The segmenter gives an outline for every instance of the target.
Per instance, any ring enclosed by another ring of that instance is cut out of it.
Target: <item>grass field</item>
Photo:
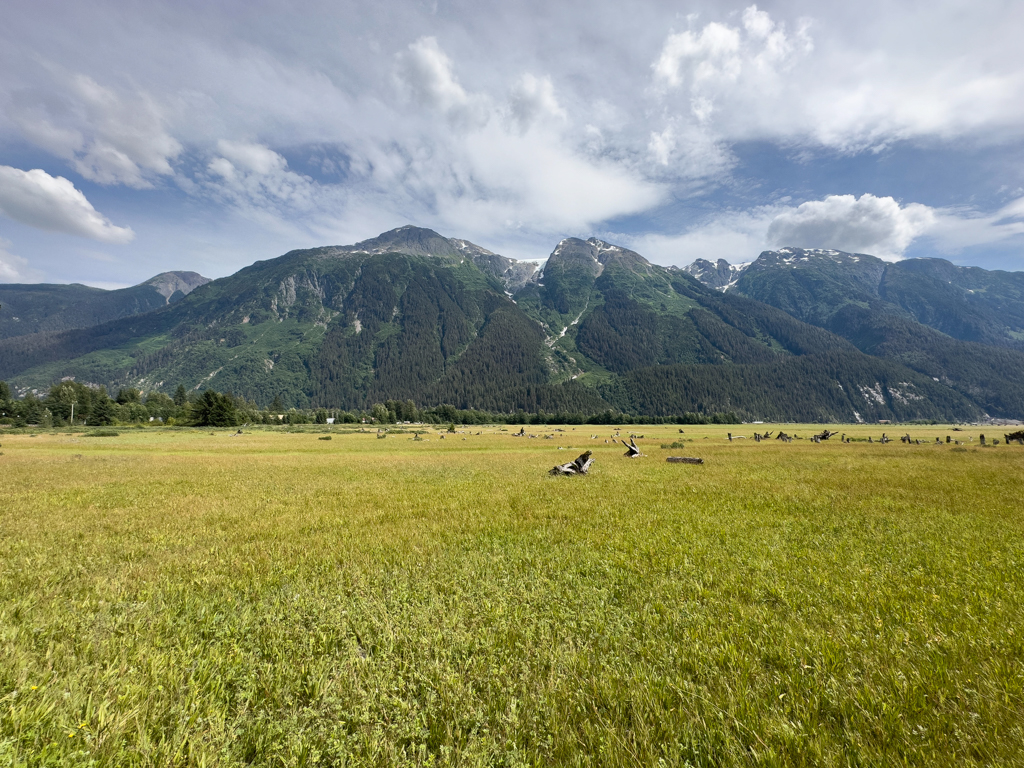
[[[754,427],[632,427],[647,458],[626,460],[609,427],[526,428],[552,440],[516,438],[493,427],[413,443],[409,434],[315,433],[128,430],[110,438],[51,432],[0,437],[0,766],[662,765],[956,766],[1024,764],[1024,448],[1018,445],[978,448],[978,432],[1002,439],[1002,429],[911,427],[914,438],[975,438],[966,446],[726,441],[726,433],[750,435]],[[592,448],[597,459],[588,477],[549,477],[546,470]],[[843,429],[859,439],[905,429],[859,425]],[[667,455],[701,456],[704,466],[667,464]],[[814,426],[785,428],[809,438]],[[685,448],[659,448],[682,438]]]

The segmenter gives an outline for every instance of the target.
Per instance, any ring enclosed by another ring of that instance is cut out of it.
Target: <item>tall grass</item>
[[[635,428],[647,458],[626,460],[610,428],[579,427],[536,441],[489,429],[424,440],[336,432],[329,443],[314,434],[134,431],[99,441],[57,433],[4,436],[0,468],[0,766],[343,765],[1012,765],[1024,756],[1024,522],[1021,515],[1024,447],[965,447],[724,440],[744,427]],[[596,453],[590,476],[550,478],[545,471],[587,449]],[[705,457],[705,466],[666,464],[665,455]],[[933,441],[942,427],[919,427],[913,434]],[[853,426],[849,433],[881,435],[879,429]],[[664,450],[657,446],[679,438],[687,447]]]

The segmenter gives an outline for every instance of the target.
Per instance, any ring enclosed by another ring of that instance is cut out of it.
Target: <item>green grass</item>
[[[977,448],[978,431],[1001,438],[1001,431],[912,427],[914,437],[974,436],[962,452],[945,445],[726,441],[725,433],[751,434],[742,427],[632,427],[647,458],[626,460],[609,427],[526,428],[554,440],[518,438],[494,428],[387,438],[336,430],[328,443],[317,433],[134,430],[101,441],[75,433],[3,434],[0,468],[0,766],[343,765],[760,765],[1014,765],[1024,756],[1024,525],[1020,508],[1024,447]],[[547,470],[591,448],[597,461],[587,478],[548,477]],[[666,464],[665,455],[703,456],[705,466]],[[880,436],[883,427],[845,427],[857,437]],[[815,427],[786,424],[785,431],[808,437]],[[684,449],[659,448],[684,437]]]

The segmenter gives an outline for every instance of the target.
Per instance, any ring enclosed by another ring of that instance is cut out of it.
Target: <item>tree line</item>
[[[179,384],[173,397],[154,390],[146,393],[134,388],[123,388],[112,398],[104,386],[91,386],[70,380],[53,385],[42,397],[33,391],[17,398],[6,382],[0,381],[0,423],[18,427],[112,426],[151,423],[170,426],[229,427],[247,424],[343,424],[372,423],[387,425],[409,423],[478,425],[498,423],[516,425],[572,424],[611,425],[664,423],[673,424],[739,423],[739,416],[732,412],[706,414],[693,412],[668,415],[648,416],[625,413],[610,409],[595,413],[578,411],[531,412],[519,411],[508,413],[459,408],[446,404],[421,408],[412,399],[380,401],[365,411],[321,408],[311,409],[285,408],[278,396],[269,407],[262,408],[242,397],[209,389],[200,392],[187,390]]]

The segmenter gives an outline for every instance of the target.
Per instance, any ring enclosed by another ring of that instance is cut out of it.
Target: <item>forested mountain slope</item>
[[[709,287],[739,292],[781,308],[806,321],[823,326],[832,315],[848,303],[856,303],[919,322],[956,339],[1024,350],[1024,272],[991,271],[975,267],[961,267],[938,258],[915,258],[889,263],[870,255],[827,250],[788,248],[764,252],[750,265],[730,265],[722,259],[716,265],[701,258],[683,269]]]
[[[953,387],[993,415],[1020,415],[1024,409],[1024,313],[1024,273],[993,272],[971,267],[958,267],[940,259],[912,259],[890,264],[869,255],[789,248],[762,253],[742,274],[731,291],[780,308],[795,317],[828,330],[851,341],[862,352],[901,363],[918,372]]]
[[[197,288],[210,280],[194,272],[163,272],[139,285],[123,289],[105,290],[77,284],[0,284],[0,339],[42,332],[48,332],[90,327],[116,319],[144,313],[179,301]]]

